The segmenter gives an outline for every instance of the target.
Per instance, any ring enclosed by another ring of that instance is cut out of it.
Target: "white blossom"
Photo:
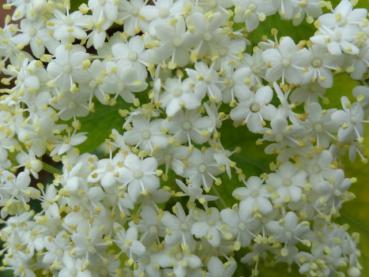
[[[237,122],[241,122],[247,126],[251,132],[260,132],[266,124],[265,120],[271,120],[276,111],[275,107],[272,105],[270,103],[273,97],[273,92],[270,87],[266,86],[261,88],[255,93],[248,90],[244,91],[236,92],[236,96],[239,101],[239,103],[236,108],[231,111],[230,115],[233,120]]]
[[[325,45],[330,53],[334,55],[339,55],[344,52],[351,55],[355,55],[359,53],[359,48],[355,43],[355,39],[360,29],[359,25],[366,20],[367,14],[367,10],[363,9],[353,9],[352,3],[347,0],[342,0],[332,13],[325,14],[319,17],[318,21],[320,26],[317,34],[311,38],[312,42],[322,45]]]
[[[61,45],[56,48],[55,53],[55,59],[48,64],[47,71],[50,75],[49,86],[56,84],[60,90],[72,90],[76,82],[83,83],[87,82],[88,78],[87,72],[84,68],[84,62],[88,60],[89,55],[83,47],[79,46],[67,46]]]
[[[168,143],[168,139],[164,131],[163,124],[163,120],[159,119],[154,120],[150,121],[142,116],[138,116],[133,118],[132,123],[132,128],[126,131],[123,135],[124,140],[127,144],[132,145],[150,153],[160,148],[166,147]]]
[[[173,139],[178,142],[181,143],[187,142],[190,146],[192,141],[197,144],[202,144],[206,142],[213,132],[215,128],[215,122],[208,116],[202,117],[199,111],[195,110],[191,110],[189,111],[179,112],[173,117],[168,119],[167,126],[169,133],[173,134]]]
[[[136,201],[140,194],[145,194],[152,191],[156,190],[159,186],[159,181],[157,175],[156,177],[157,161],[153,158],[148,158],[141,160],[136,156],[130,153],[126,158],[124,162],[124,167],[120,171],[122,178],[122,182],[128,186],[128,193],[132,200]]]
[[[235,22],[245,22],[248,31],[252,31],[258,27],[260,21],[264,21],[267,16],[272,14],[276,11],[275,6],[272,1],[267,0],[257,1],[253,0],[249,0],[245,1],[235,0]]]
[[[208,269],[207,277],[219,277],[223,276],[225,277],[232,276],[236,270],[237,265],[236,264],[235,260],[231,260],[227,261],[224,263],[217,257],[214,256],[209,259],[208,265],[207,263]]]
[[[265,62],[267,66],[266,76],[265,76],[268,81],[273,82],[281,79],[282,83],[286,82],[294,84],[299,84],[303,83],[303,73],[304,67],[308,64],[309,60],[309,52],[306,48],[300,49],[290,37],[282,37],[277,48],[268,49],[264,51],[262,55]]]
[[[278,196],[277,197],[276,201],[279,202],[283,201],[287,202],[291,201],[296,202],[300,201],[302,197],[304,187],[305,187],[307,182],[306,177],[307,174],[303,170],[296,168],[293,164],[289,163],[285,163],[274,173],[269,174],[267,183],[274,187]]]
[[[168,116],[172,116],[178,112],[181,108],[185,108],[190,110],[198,108],[201,104],[200,99],[201,96],[194,93],[191,89],[191,84],[190,80],[186,80],[182,82],[177,79],[167,79],[164,87],[164,91],[159,100],[162,105],[166,108],[166,112]]]
[[[11,9],[0,32],[0,199],[2,271],[9,270],[16,276],[96,277],[101,276],[201,276],[214,277],[239,275],[238,266],[258,277],[260,268],[276,264],[296,269],[303,277],[360,276],[364,273],[360,250],[362,244],[344,217],[337,221],[344,203],[355,198],[351,188],[356,181],[354,169],[349,175],[348,168],[367,161],[365,124],[369,122],[369,90],[367,80],[369,60],[369,25],[367,8],[356,8],[357,1],[342,0],[333,7],[333,1],[306,0],[90,0],[86,2],[57,0],[8,0],[3,9]]]
[[[76,39],[85,39],[87,36],[86,30],[89,24],[89,17],[80,13],[78,10],[74,12],[65,14],[58,10],[55,10],[54,13],[55,18],[51,19],[48,23],[53,31],[53,36],[57,39],[64,43],[72,42]]]
[[[257,212],[262,212],[260,213],[266,214],[272,211],[272,205],[270,199],[271,195],[264,186],[263,181],[259,178],[255,176],[251,176],[244,185],[247,187],[241,187],[234,190],[233,195],[235,198],[240,200],[240,216],[243,218],[247,218],[249,214]]]

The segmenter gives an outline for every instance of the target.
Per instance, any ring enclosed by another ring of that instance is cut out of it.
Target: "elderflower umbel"
[[[367,8],[355,8],[356,1],[342,0],[334,6],[331,1],[309,0],[134,0],[87,0],[76,8],[75,1],[53,0],[8,0],[3,8],[14,10],[0,30],[0,211],[3,270],[11,270],[15,276],[157,276],[236,276],[249,272],[256,277],[265,265],[281,263],[307,277],[362,276],[358,234],[353,233],[342,217],[339,221],[341,207],[355,196],[350,190],[356,179],[348,175],[343,164],[345,156],[366,161],[364,124],[369,122],[369,87],[367,82],[369,61],[369,25]],[[291,21],[296,31],[290,31],[285,20]],[[280,22],[282,30],[274,29]],[[271,36],[265,30],[272,27]]]

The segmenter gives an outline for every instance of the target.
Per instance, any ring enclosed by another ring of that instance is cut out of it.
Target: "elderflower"
[[[13,11],[0,29],[0,207],[1,271],[9,270],[16,276],[98,277],[103,276],[187,276],[226,277],[243,275],[262,276],[265,266],[279,264],[289,270],[285,275],[314,277],[363,276],[366,264],[362,257],[359,236],[349,225],[356,220],[343,216],[342,207],[356,196],[351,190],[357,179],[346,169],[352,163],[367,162],[365,123],[369,123],[369,30],[368,7],[364,1],[276,0],[72,0],[8,0],[3,8]]]

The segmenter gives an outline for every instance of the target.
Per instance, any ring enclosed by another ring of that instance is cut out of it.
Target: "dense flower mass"
[[[65,0],[9,0],[5,7],[15,10],[0,32],[0,70],[2,86],[0,94],[0,205],[3,270],[11,269],[16,276],[84,276],[203,276],[216,277],[236,276],[241,269],[256,277],[262,264],[282,263],[306,276],[362,276],[357,235],[336,221],[343,203],[354,198],[349,190],[355,179],[347,176],[342,167],[342,156],[366,160],[362,150],[364,138],[364,124],[369,122],[369,88],[367,84],[369,61],[369,22],[367,9],[355,8],[355,1],[343,0],[335,7],[330,1],[310,0],[90,0],[73,10]],[[249,176],[242,170],[242,162],[249,159],[247,154],[236,160],[232,156],[239,151],[237,144],[230,150],[223,145],[222,133],[225,122],[234,122],[234,136],[251,135],[273,162],[260,176]],[[121,128],[112,130],[101,146],[93,152],[80,151],[80,145],[92,138],[81,122],[83,118],[99,111],[115,109]],[[299,42],[272,29],[273,39],[252,40],[252,35],[269,16],[276,16],[295,24],[314,24],[316,33]],[[345,74],[360,84],[341,98],[341,105],[327,104],[327,93],[338,74]]]

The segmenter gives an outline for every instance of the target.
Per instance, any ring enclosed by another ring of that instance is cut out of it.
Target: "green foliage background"
[[[356,198],[343,207],[341,217],[338,221],[341,223],[349,223],[351,231],[359,232],[361,236],[360,247],[362,251],[362,265],[364,266],[363,277],[369,277],[369,175],[366,171],[369,169],[368,165],[362,163],[358,160],[353,163],[347,160],[344,165],[347,175],[357,177],[358,182],[353,185],[351,191],[356,194]],[[242,127],[235,129],[230,122],[226,122],[222,128],[222,141],[225,147],[232,150],[236,146],[240,146],[242,150],[231,157],[243,170],[247,176],[260,174],[268,170],[271,157],[266,156],[263,152],[263,146],[255,146],[256,137],[250,134]],[[79,148],[83,152],[90,152],[95,150],[109,135],[112,129],[122,130],[122,118],[118,115],[118,110],[126,107],[121,101],[115,107],[109,107],[96,104],[95,112],[85,118],[81,119],[82,131],[88,132],[88,140]],[[269,17],[265,22],[264,21],[256,31],[249,35],[248,39],[252,42],[257,42],[261,40],[264,35],[270,36],[270,32],[273,27],[279,30],[278,36],[288,35],[292,37],[297,41],[306,39],[313,34],[315,30],[313,26],[305,23],[299,26],[293,26],[291,22],[281,20],[278,15]],[[349,77],[344,74],[336,75],[334,87],[328,91],[328,96],[332,104],[339,105],[339,100],[341,95],[350,95],[353,87],[359,83],[352,81]],[[260,269],[262,277],[273,277],[300,276],[294,271],[288,273],[286,265],[278,265],[271,267],[264,267]],[[233,180],[225,179],[221,188],[221,192],[225,197],[226,202],[231,201],[231,193],[234,188],[240,185],[235,177]],[[241,264],[236,276],[248,276],[249,272]],[[369,131],[367,127],[366,133],[365,152],[369,157]],[[87,1],[75,0],[71,0],[71,5],[72,9],[77,9],[80,4]],[[358,6],[369,9],[369,0],[359,0]],[[4,277],[13,276],[11,272],[2,272],[0,276]],[[337,4],[340,0],[334,0],[333,5]]]

